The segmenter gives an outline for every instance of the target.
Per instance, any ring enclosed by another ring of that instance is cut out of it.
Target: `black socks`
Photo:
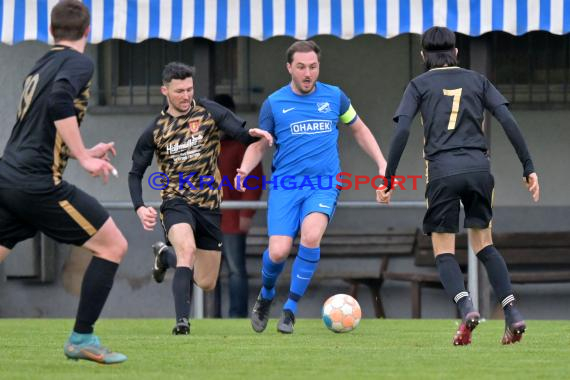
[[[183,318],[189,319],[192,296],[193,284],[193,270],[187,267],[176,267],[172,285],[172,291],[174,296],[176,319],[178,321]]]
[[[98,319],[112,287],[118,264],[98,257],[93,256],[88,266],[83,279],[79,304],[74,328],[74,332],[82,334],[89,334],[93,332],[93,326]]]

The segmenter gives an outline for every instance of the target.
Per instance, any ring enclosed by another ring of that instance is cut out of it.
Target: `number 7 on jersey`
[[[459,111],[460,101],[461,100],[462,88],[454,89],[451,90],[447,89],[443,89],[443,95],[448,96],[454,97],[453,98],[452,108],[448,125],[448,130],[454,130],[456,126],[457,119],[457,115]]]

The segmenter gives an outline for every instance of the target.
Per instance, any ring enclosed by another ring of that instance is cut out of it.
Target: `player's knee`
[[[203,290],[207,292],[214,290],[216,286],[216,278],[211,278],[205,277],[207,278],[203,278],[196,280],[196,284]]]
[[[110,253],[112,260],[118,262],[122,261],[128,250],[128,242],[121,233],[120,237],[116,238],[113,242],[110,248]]]
[[[270,240],[269,249],[269,255],[270,259],[274,262],[281,262],[287,259],[290,253],[291,249],[292,242],[284,240]]]
[[[275,262],[281,262],[285,260],[286,260],[289,255],[290,251],[290,247],[277,246],[275,247],[270,248],[269,255],[272,261]]]
[[[301,237],[301,244],[306,247],[309,248],[315,248],[319,247],[322,237],[318,232],[311,232],[306,234]]]
[[[486,247],[493,244],[492,235],[490,229],[474,229],[471,231],[470,240],[473,249],[475,253],[477,253]]]
[[[120,259],[124,258],[128,250],[128,243],[126,239],[122,236],[121,235],[121,239],[118,239],[117,244],[117,254]]]
[[[175,250],[178,263],[188,266],[190,266],[196,253],[196,247],[193,245],[186,245]]]

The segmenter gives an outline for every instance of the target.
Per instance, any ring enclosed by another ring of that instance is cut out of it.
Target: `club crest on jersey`
[[[200,120],[191,120],[188,122],[188,126],[191,132],[194,133],[198,131],[200,126]]]
[[[327,102],[321,103],[323,102],[318,102],[317,105],[317,110],[322,113],[326,113],[331,112],[331,108],[329,102]]]

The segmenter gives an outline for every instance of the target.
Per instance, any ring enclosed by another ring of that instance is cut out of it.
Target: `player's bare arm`
[[[377,142],[373,134],[363,121],[358,116],[357,119],[354,123],[350,125],[350,129],[355,139],[361,148],[376,164],[380,175],[384,176],[385,174],[387,163]]]
[[[110,153],[114,158],[117,153],[113,142],[104,143],[106,142],[101,142],[86,150],[88,151],[86,152],[92,157],[96,158],[100,158],[110,162],[111,158]],[[70,151],[70,158],[76,158]]]
[[[395,134],[390,145],[390,151],[385,176],[389,180],[385,188],[378,189],[376,192],[376,196],[377,202],[389,205],[393,191],[390,180],[396,173],[397,168],[409,137],[412,118],[405,116],[400,116],[397,121],[397,126]]]
[[[248,130],[249,135],[253,137],[258,137],[256,138],[264,139],[267,143],[269,147],[273,145],[273,136],[268,132],[258,128],[253,128]]]
[[[88,154],[93,157],[103,159],[110,162],[111,156],[115,157],[117,154],[116,150],[114,146],[114,142],[109,142],[107,143],[101,142],[88,149]]]
[[[268,139],[262,139],[248,146],[245,153],[240,166],[237,170],[236,177],[234,181],[234,186],[236,190],[243,192],[245,191],[243,184],[245,177],[260,163],[263,156],[269,147],[270,147]],[[264,131],[262,132],[269,133]]]

